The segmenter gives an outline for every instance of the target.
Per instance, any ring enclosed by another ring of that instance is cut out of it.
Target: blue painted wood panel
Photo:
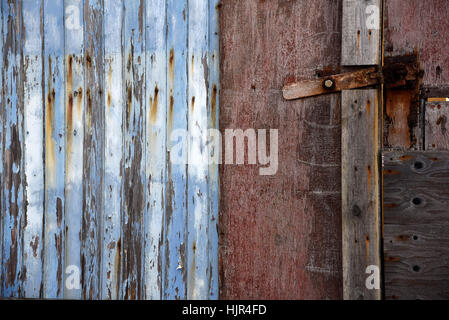
[[[0,240],[2,249],[0,287],[0,297],[94,299],[218,299],[218,163],[209,160],[220,151],[209,140],[209,129],[218,128],[219,54],[217,0],[1,0],[0,24],[3,36],[0,42],[1,86],[4,94],[0,98],[0,183]]]

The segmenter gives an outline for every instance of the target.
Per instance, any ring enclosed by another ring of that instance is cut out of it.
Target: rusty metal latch
[[[384,84],[388,88],[392,88],[405,86],[410,82],[414,82],[423,76],[415,59],[399,57],[387,59],[384,67],[367,67],[350,72],[309,80],[305,80],[285,85],[283,88],[283,95],[286,100],[291,100],[314,96],[329,93],[338,92],[342,90],[347,90],[373,86]]]

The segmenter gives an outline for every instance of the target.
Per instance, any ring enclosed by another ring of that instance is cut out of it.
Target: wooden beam
[[[381,63],[380,54],[380,41],[381,33],[380,29],[381,21],[381,0],[343,0],[343,15],[342,26],[343,30],[342,37],[342,65],[377,65]]]
[[[380,256],[381,248],[380,181],[379,162],[380,138],[379,131],[380,89],[342,91],[342,213],[343,289],[344,299],[361,299],[374,300],[381,299],[382,295],[380,288],[381,263]],[[351,66],[371,65],[381,69],[380,30],[382,9],[380,0],[343,0],[342,53],[342,65]],[[373,280],[374,287],[368,285],[369,279]]]
[[[368,267],[374,266],[380,269],[380,248],[379,181],[378,152],[379,148],[378,103],[378,90],[374,89],[342,91],[342,222],[344,299],[381,299],[381,290],[369,289],[366,285],[366,280],[371,275],[366,273]]]

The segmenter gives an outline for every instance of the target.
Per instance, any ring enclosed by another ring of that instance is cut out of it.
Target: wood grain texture
[[[124,111],[124,192],[124,207],[122,221],[123,244],[122,249],[122,295],[125,300],[139,299],[143,297],[143,253],[143,228],[146,192],[145,161],[145,143],[146,139],[145,128],[146,124],[145,101],[145,18],[145,8],[144,1],[133,0],[125,2],[124,33],[124,65],[125,95],[126,99]]]
[[[102,226],[103,194],[104,150],[104,86],[104,68],[103,13],[104,5],[103,0],[85,0],[84,5],[84,16],[85,26],[84,31],[85,61],[85,85],[86,91],[84,115],[85,124],[84,131],[83,176],[83,209],[81,239],[81,280],[83,288],[82,295],[84,299],[100,299],[100,251],[102,240],[101,234]]]
[[[445,152],[387,152],[383,154],[384,198],[384,226],[385,230],[384,249],[385,273],[385,287],[386,299],[449,299],[449,239],[447,233],[449,226],[449,215],[447,211],[447,204],[449,200],[449,193],[442,186],[448,183],[449,171],[449,154]]]
[[[186,0],[167,0],[167,52],[168,66],[167,89],[167,167],[166,190],[166,215],[164,225],[164,232],[166,236],[164,245],[166,262],[165,268],[166,272],[163,279],[164,291],[164,299],[184,299],[187,295],[187,258],[186,253],[187,231],[185,227],[187,222],[187,195],[185,191],[187,187],[187,153],[181,154],[183,160],[178,164],[174,163],[171,158],[179,155],[173,154],[178,143],[177,130],[187,130],[187,119],[188,109],[187,90],[188,86],[187,79],[188,40],[187,17],[188,9]]]
[[[381,224],[380,220],[379,163],[379,107],[378,93],[377,89],[342,91],[342,197],[343,273],[344,299],[381,299],[381,290],[369,290],[365,285],[367,276],[366,269],[372,265],[381,268],[380,253],[380,243],[381,239],[380,228]]]
[[[200,126],[193,136],[190,153],[194,160],[197,154],[217,151],[210,147],[205,133],[218,125],[219,64],[218,43],[219,39],[217,1],[188,1],[144,0],[38,0],[16,1],[2,0],[1,5],[3,36],[0,42],[1,56],[1,142],[1,240],[2,246],[0,296],[24,298],[111,299],[184,299],[190,294],[191,298],[218,299],[218,165],[205,162],[187,167],[189,140],[171,140],[171,132]],[[169,162],[171,151],[181,143],[185,151],[180,166]],[[190,101],[197,99],[193,109]]]
[[[120,299],[121,235],[121,224],[123,205],[122,197],[123,129],[122,123],[123,117],[123,107],[124,101],[122,71],[123,61],[123,40],[122,29],[124,13],[123,1],[118,0],[104,0],[104,48],[105,52],[104,59],[104,83],[105,93],[103,97],[105,108],[105,155],[103,188],[104,202],[102,237],[101,280],[102,285],[101,292],[101,299]]]
[[[23,64],[23,49],[21,45],[23,40],[23,27],[22,0],[8,1],[2,0],[3,28],[3,71],[4,75],[3,88],[4,98],[3,109],[3,146],[4,150],[3,163],[3,174],[4,180],[2,185],[4,201],[2,216],[3,238],[2,260],[3,264],[1,283],[3,297],[21,297],[23,285],[22,281],[23,271],[22,267],[23,247],[24,199],[23,189],[24,167],[23,157],[24,145],[23,127],[24,115],[23,90],[24,71]]]
[[[339,69],[341,49],[341,1],[308,0],[304,1],[240,1],[224,0],[220,5],[221,59],[220,129],[279,129],[279,169],[273,176],[259,176],[258,166],[222,166],[220,170],[220,269],[221,287],[220,298],[229,299],[342,299],[341,243],[340,126],[340,96],[336,94],[292,101],[284,101],[281,89],[286,79],[290,82],[313,77],[317,69]]]
[[[24,30],[24,107],[25,179],[25,209],[26,215],[25,219],[23,240],[24,246],[23,266],[24,270],[24,281],[23,295],[35,299],[41,297],[43,283],[42,274],[43,247],[44,199],[44,165],[42,160],[44,116],[43,89],[43,80],[42,76],[43,68],[42,45],[43,47],[42,20],[43,10],[42,1],[37,0],[23,2]]]
[[[425,106],[425,151],[449,150],[449,133],[447,130],[448,121],[449,117],[449,102],[427,102]]]
[[[65,180],[65,88],[64,39],[64,28],[62,28],[64,19],[64,8],[62,0],[44,0],[44,70],[45,124],[45,213],[44,230],[45,234],[44,255],[45,264],[44,271],[43,297],[51,299],[62,298],[64,293],[63,275],[65,270],[64,265],[64,208],[65,200],[64,196]]]
[[[357,0],[343,0],[342,41],[342,65],[379,65],[381,61],[380,42],[381,35],[380,28],[380,18],[382,13],[381,4],[381,0],[367,0],[363,1]]]
[[[83,191],[84,125],[85,101],[86,92],[85,88],[84,21],[84,3],[76,0],[64,0],[65,20],[64,26],[65,36],[65,64],[66,92],[65,96],[66,110],[66,163],[65,174],[66,178],[65,193],[65,267],[78,268],[78,275],[81,270],[81,235],[83,211]],[[76,274],[73,269],[66,270],[64,284],[68,280],[70,286],[66,286],[64,292],[64,299],[80,299],[82,295],[80,280],[75,278],[71,281],[67,278]]]
[[[449,7],[446,0],[428,0],[424,1],[416,0],[407,1],[397,0],[387,0],[385,11],[385,53],[386,57],[417,52],[421,66],[424,71],[424,75],[423,84],[425,88],[449,88],[449,58],[445,44],[449,43],[449,33],[442,31],[449,29],[449,21],[447,18],[449,14]]]

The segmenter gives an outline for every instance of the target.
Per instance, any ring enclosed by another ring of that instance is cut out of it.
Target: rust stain
[[[356,45],[357,55],[359,55],[360,49],[360,42],[361,32],[359,29],[357,32],[357,41]]]
[[[412,159],[413,159],[413,157],[409,155],[403,155],[405,156],[401,156],[399,159],[403,162],[406,162]]]
[[[195,101],[195,96],[193,96],[191,100],[191,111],[193,112],[194,111]]]
[[[384,170],[384,175],[398,175],[401,173],[398,171],[394,171],[396,170],[387,169],[389,170]]]
[[[385,262],[399,262],[400,260],[400,258],[396,257],[386,256],[385,258]]]
[[[67,98],[67,111],[66,109],[67,117],[67,157],[66,164],[70,163],[72,144],[73,117],[73,59],[72,55],[68,55],[67,78],[66,90]],[[67,164],[67,170],[69,169]]]
[[[216,111],[217,101],[217,96],[218,90],[216,84],[213,84],[212,92],[211,107],[211,124],[212,128],[215,128],[216,124],[216,115],[217,109]]]
[[[173,121],[174,109],[174,99],[173,95],[170,95],[169,102],[169,109],[168,120],[169,118],[168,125],[168,132],[171,132],[172,128]]]
[[[78,117],[81,118],[82,112],[82,106],[83,90],[80,86],[76,94],[77,100],[77,107]]]
[[[151,104],[150,117],[151,123],[155,124],[157,117],[158,109],[158,105],[159,89],[157,85],[156,85],[154,89],[154,92],[153,97],[150,97],[150,106]]]
[[[389,203],[385,204],[385,207],[390,208],[397,208],[400,206],[397,204],[392,203]]]
[[[396,238],[396,240],[401,241],[408,241],[410,237],[406,235],[398,235]]]
[[[367,116],[369,117],[371,114],[371,102],[369,99],[367,102],[366,108]]]
[[[108,87],[111,88],[112,86],[112,65],[110,65],[108,75]],[[108,91],[107,96],[107,106],[110,107],[111,105],[111,93],[112,92]]]
[[[46,151],[47,157],[46,162],[46,166],[49,170],[50,174],[50,184],[53,185],[54,181],[53,169],[55,164],[55,156],[54,152],[55,146],[54,141],[52,137],[53,131],[54,114],[55,92],[54,88],[52,88],[52,75],[53,77],[52,68],[52,60],[50,56],[48,57],[49,67],[48,90],[46,105]]]
[[[174,82],[174,59],[175,57],[174,50],[175,49],[171,48],[169,56],[169,75],[170,81]]]
[[[412,144],[413,133],[411,133],[408,120],[410,115],[410,111],[412,103],[412,93],[408,90],[390,90],[387,94],[388,97],[386,105],[386,114],[392,124],[388,129],[389,130],[388,134],[389,144],[395,146],[405,146],[410,147]]]
[[[87,110],[86,119],[86,124],[89,129],[92,127],[92,99],[90,89],[87,89]]]

